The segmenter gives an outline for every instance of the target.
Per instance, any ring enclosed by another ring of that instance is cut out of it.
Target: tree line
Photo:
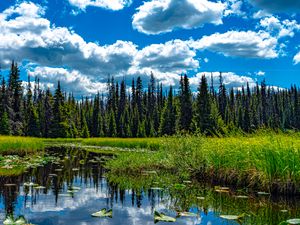
[[[288,89],[277,89],[267,86],[265,80],[253,87],[247,85],[238,89],[226,89],[221,72],[216,89],[213,83],[213,77],[209,85],[206,75],[203,75],[199,84],[197,93],[193,94],[190,87],[189,78],[185,75],[181,76],[179,84],[179,90],[174,91],[171,85],[166,95],[162,84],[157,83],[152,73],[148,86],[144,88],[142,78],[133,79],[129,92],[124,80],[119,83],[112,78],[107,81],[108,92],[104,95],[99,93],[91,99],[87,97],[77,100],[72,93],[67,94],[63,91],[59,80],[54,94],[49,89],[41,90],[38,78],[32,83],[29,77],[27,88],[23,88],[19,69],[16,63],[12,62],[9,74],[8,80],[2,77],[0,92],[0,135],[14,135],[53,138],[98,137],[153,137],[183,133],[213,135],[225,135],[232,132],[245,132],[250,133],[263,128],[278,130],[300,130],[300,95],[299,90],[295,85]]]

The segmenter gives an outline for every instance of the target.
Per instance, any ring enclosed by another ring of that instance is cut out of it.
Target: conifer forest
[[[267,128],[275,130],[300,130],[300,94],[297,86],[293,86],[289,89],[280,89],[267,86],[265,80],[251,89],[248,85],[239,89],[227,89],[222,80],[222,76],[220,72],[219,83],[208,82],[210,79],[209,74],[203,74],[196,94],[190,90],[189,79],[186,75],[181,76],[179,90],[175,90],[171,87],[164,87],[155,81],[155,77],[153,73],[147,87],[143,86],[143,82],[140,77],[132,80],[131,88],[126,87],[125,81],[115,82],[113,77],[107,81],[108,94],[100,93],[91,98],[85,96],[78,100],[70,93],[64,92],[59,80],[54,93],[49,90],[40,90],[38,77],[33,82],[28,78],[27,87],[23,88],[17,64],[13,61],[7,81],[3,76],[0,93],[0,113],[1,117],[0,134],[5,135],[11,135],[53,138],[98,137],[155,137],[183,133],[213,135],[224,135],[240,131],[250,133],[262,128]]]

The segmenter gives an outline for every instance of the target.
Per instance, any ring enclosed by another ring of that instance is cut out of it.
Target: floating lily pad
[[[104,208],[103,209],[95,213],[91,214],[92,217],[103,217],[101,218],[105,217],[109,217],[112,218],[112,209],[108,210]]]
[[[178,216],[185,217],[197,217],[198,215],[198,214],[190,212],[178,212]]]
[[[205,197],[197,197],[198,200],[205,200]]]
[[[47,187],[41,186],[37,186],[32,188],[36,189],[45,189]]]
[[[79,169],[77,168],[73,168],[72,171],[79,171]]]
[[[8,216],[3,222],[4,225],[25,225],[27,223],[24,217],[22,216],[21,216],[15,220],[14,220],[13,216]]]
[[[59,175],[55,174],[49,174],[49,177],[57,177]]]
[[[229,220],[238,220],[244,217],[246,215],[243,214],[241,215],[220,215],[220,219],[221,218]]]
[[[163,188],[157,187],[152,187],[151,190],[163,190]]]
[[[176,222],[176,219],[172,217],[168,216],[167,217],[164,213],[160,213],[156,211],[154,213],[154,221],[157,222],[161,221],[164,222]]]
[[[72,197],[72,194],[71,196],[69,192],[69,194],[63,193],[59,194],[60,197]]]
[[[29,187],[35,186],[39,186],[38,185],[32,182],[27,182],[22,185]]]
[[[242,195],[238,195],[237,197],[236,195],[236,198],[243,199],[248,199],[250,197]]]
[[[258,195],[270,195],[270,193],[264,192],[257,192]]]
[[[300,224],[300,219],[296,218],[297,219],[290,219],[286,221],[287,223],[292,225],[296,225]]]
[[[4,184],[4,186],[9,187],[18,186],[15,184]]]
[[[219,193],[229,193],[229,190],[218,189],[214,190]]]
[[[289,210],[280,210],[280,212],[285,213],[289,212],[287,211]]]

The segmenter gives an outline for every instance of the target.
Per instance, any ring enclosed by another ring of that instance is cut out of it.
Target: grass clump
[[[141,149],[158,150],[164,139],[160,138],[126,138],[128,139],[120,138],[90,138],[86,139],[82,139],[81,145],[94,146],[111,147],[124,148],[132,148],[130,149],[136,148]]]
[[[20,137],[4,136],[0,136],[0,155],[16,155],[23,156],[29,154],[34,153],[44,148],[44,144],[42,140],[42,139],[27,137]]]
[[[119,156],[112,161],[107,163],[107,167],[114,172],[140,172],[146,169],[163,169],[172,170],[182,177],[191,177],[202,180],[230,185],[240,186],[274,193],[295,194],[300,194],[300,139],[298,134],[262,134],[244,137],[209,138],[203,137],[179,137],[160,139],[160,146],[158,151],[145,153],[125,153]]]

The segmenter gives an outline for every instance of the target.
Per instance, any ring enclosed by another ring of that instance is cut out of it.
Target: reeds
[[[21,156],[33,153],[44,148],[44,144],[42,140],[42,139],[26,137],[22,137],[4,136],[0,136],[0,155],[17,155]]]
[[[274,193],[279,193],[291,195],[300,193],[300,139],[298,134],[263,134],[247,137],[208,138],[202,137],[179,137],[160,139],[159,151],[150,153],[125,153],[119,156],[115,160],[108,162],[107,166],[114,171],[125,172],[139,172],[146,169],[160,169],[164,168],[176,171],[178,176],[190,176],[202,180],[217,183],[262,190]]]

